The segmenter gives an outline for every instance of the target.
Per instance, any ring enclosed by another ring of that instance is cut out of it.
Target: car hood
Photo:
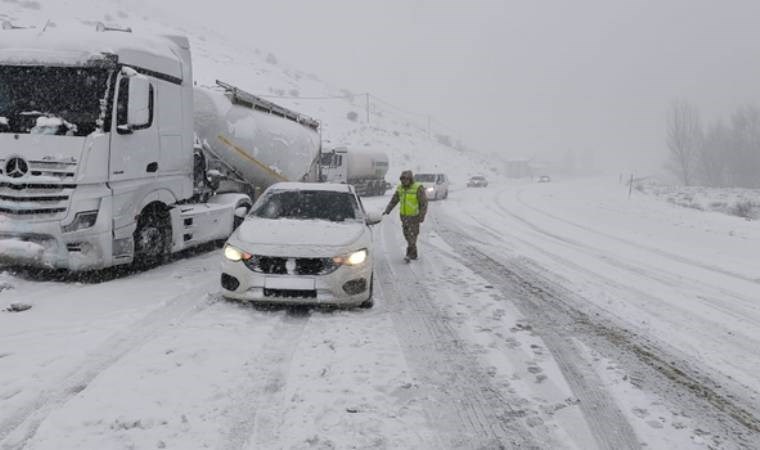
[[[271,256],[298,257],[331,257],[369,246],[368,228],[361,222],[345,222],[341,223],[317,220],[267,219],[248,217],[232,236],[228,242],[252,254]]]

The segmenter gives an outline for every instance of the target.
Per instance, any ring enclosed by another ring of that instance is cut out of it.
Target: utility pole
[[[365,93],[366,114],[366,121],[369,125],[370,121],[370,106],[369,93]]]

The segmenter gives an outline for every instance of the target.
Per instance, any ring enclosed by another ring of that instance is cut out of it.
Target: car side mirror
[[[375,211],[371,212],[366,213],[366,223],[368,226],[372,226],[378,224],[382,221],[382,213]]]

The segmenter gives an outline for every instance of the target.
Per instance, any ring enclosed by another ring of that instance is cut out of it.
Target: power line
[[[407,115],[427,119],[427,132],[432,135],[432,123],[436,124],[453,135],[453,129],[448,125],[435,118],[429,114],[415,112],[399,106],[393,103],[368,92],[362,93],[352,93],[351,95],[329,96],[292,96],[269,94],[256,94],[260,97],[265,98],[292,100],[339,100],[350,101],[358,97],[364,96],[367,110],[367,122],[370,123],[369,100],[370,98],[379,103],[396,110],[396,111]],[[418,127],[424,131],[426,126],[420,124]]]

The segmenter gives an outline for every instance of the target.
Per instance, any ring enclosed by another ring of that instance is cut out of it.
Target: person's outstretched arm
[[[394,192],[384,212],[384,214],[388,215],[399,202],[398,193],[398,192]]]

